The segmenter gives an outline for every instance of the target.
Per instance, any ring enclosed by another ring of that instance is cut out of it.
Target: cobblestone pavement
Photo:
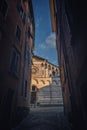
[[[47,107],[40,107],[42,108],[36,107],[38,108],[32,108],[30,114],[31,115],[28,115],[26,119],[23,120],[20,124],[20,125],[13,129],[11,130],[71,130],[70,127],[69,123],[68,122],[64,116],[63,111],[63,107],[49,107],[51,108]]]

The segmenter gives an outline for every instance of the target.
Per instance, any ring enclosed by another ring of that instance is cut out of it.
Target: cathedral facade
[[[63,100],[62,95],[61,86],[60,77],[59,70],[58,66],[55,65],[49,62],[48,60],[38,56],[33,56],[32,63],[32,78],[31,91],[30,89],[31,93],[31,104],[44,105],[56,105],[63,104]]]

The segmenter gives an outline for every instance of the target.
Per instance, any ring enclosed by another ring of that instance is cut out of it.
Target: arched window
[[[56,67],[56,72],[58,72],[58,69]]]
[[[51,75],[50,73],[49,77],[53,76]]]
[[[52,70],[54,70],[54,67],[52,67]]]
[[[42,67],[45,65],[42,63],[41,66]]]
[[[45,69],[47,69],[47,64],[45,62]]]
[[[53,70],[52,75],[55,76],[55,71],[54,72]]]
[[[51,66],[49,65],[48,64],[48,69],[51,70]]]

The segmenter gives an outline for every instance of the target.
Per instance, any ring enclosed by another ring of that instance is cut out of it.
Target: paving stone
[[[31,109],[30,115],[26,116],[28,117],[22,121],[16,128],[12,129],[13,130],[71,130],[69,122],[67,120],[64,115],[63,110],[62,108],[55,107],[49,108],[43,107],[41,108],[37,108]]]

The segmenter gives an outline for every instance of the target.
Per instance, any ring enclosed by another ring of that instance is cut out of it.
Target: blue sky
[[[35,21],[35,43],[34,54],[42,57],[47,59],[50,62],[56,65],[58,65],[56,46],[56,38],[55,33],[52,32],[51,21],[50,16],[49,1],[50,0],[32,0],[34,13]]]

